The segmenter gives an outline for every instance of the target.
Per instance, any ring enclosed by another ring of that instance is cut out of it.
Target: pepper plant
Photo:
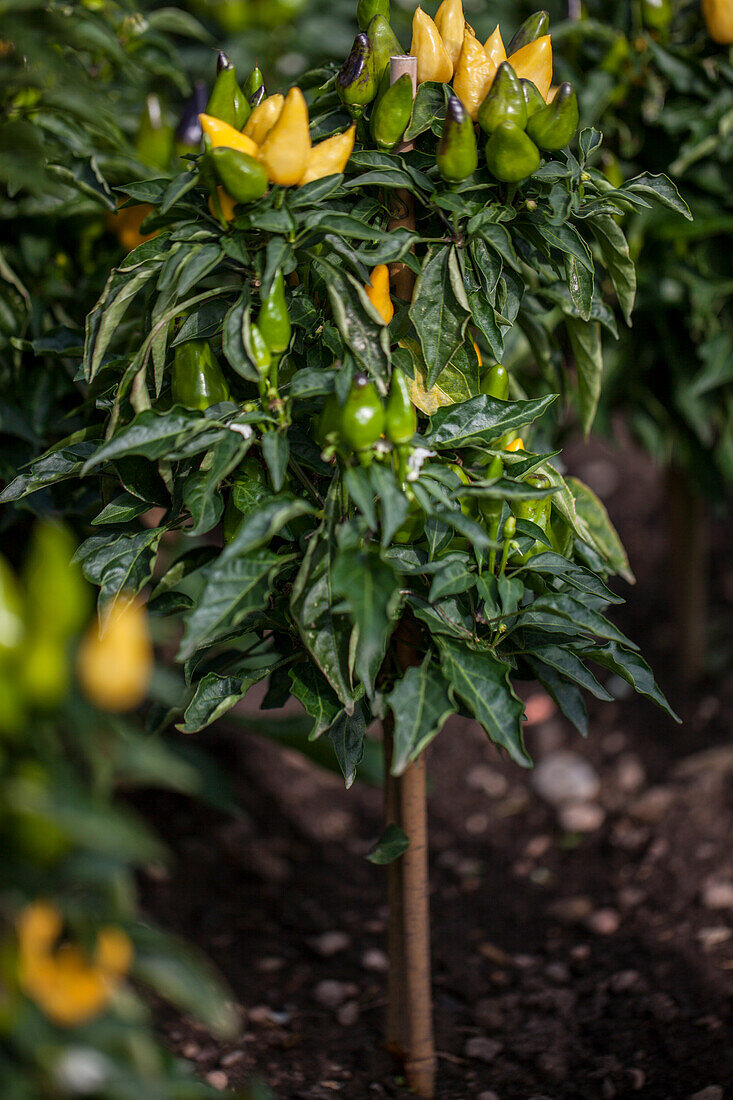
[[[445,0],[434,21],[417,9],[410,55],[404,57],[381,2],[375,14],[360,5],[362,26],[347,60],[310,73],[284,96],[256,91],[244,129],[203,114],[204,147],[180,173],[125,187],[131,200],[153,206],[147,239],[115,269],[87,322],[83,370],[101,427],[69,438],[18,475],[2,499],[24,499],[51,482],[75,479],[98,491],[93,533],[78,551],[86,576],[99,586],[99,613],[112,616],[117,599],[149,590],[149,612],[177,618],[187,689],[172,717],[183,731],[198,732],[233,708],[256,682],[269,679],[265,708],[294,695],[312,719],[311,738],[329,740],[349,786],[357,776],[368,726],[382,719],[387,750],[387,825],[375,859],[393,862],[389,1042],[404,1060],[418,1094],[432,1096],[434,1071],[429,1009],[424,824],[424,750],[453,712],[471,716],[519,766],[530,766],[517,682],[538,679],[583,735],[588,724],[584,694],[613,698],[592,670],[612,671],[671,714],[646,662],[605,612],[622,601],[606,584],[613,574],[630,575],[626,556],[601,502],[582,481],[564,474],[559,453],[543,448],[543,417],[557,400],[576,403],[588,428],[600,396],[602,325],[615,332],[613,307],[602,296],[606,272],[625,313],[632,306],[631,264],[617,214],[629,204],[685,207],[666,177],[642,175],[611,192],[590,162],[601,135],[586,128],[573,143],[578,109],[572,86],[551,98],[552,45],[544,12],[527,21],[505,48],[498,26],[483,45],[465,22],[459,0]],[[543,363],[551,339],[573,350],[574,368],[562,377],[562,391],[528,395],[502,363],[517,332]],[[139,521],[153,505],[162,509],[157,527]],[[416,95],[405,98],[405,73]]]

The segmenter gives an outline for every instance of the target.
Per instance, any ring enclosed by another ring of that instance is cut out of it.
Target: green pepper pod
[[[389,22],[390,14],[390,0],[358,0],[357,9],[357,21],[360,31],[366,31],[375,17],[380,16]]]
[[[163,109],[158,96],[151,94],[146,97],[135,142],[136,151],[141,162],[155,169],[162,170],[168,169],[173,155],[174,137],[173,128],[165,122]]]
[[[336,394],[332,393],[327,397],[316,428],[316,440],[321,447],[337,444],[341,439],[342,411]]]
[[[372,136],[377,146],[382,149],[391,149],[400,141],[410,120],[413,104],[413,91],[412,80],[409,74],[405,73],[392,85],[387,84],[383,92],[379,97],[372,111],[370,122]],[[385,72],[383,79],[389,80],[389,75]]]
[[[532,116],[527,125],[527,134],[538,147],[546,151],[559,151],[567,146],[577,131],[579,120],[579,114],[577,96],[570,83],[565,82],[559,88],[552,102]]]
[[[267,172],[262,164],[246,153],[227,147],[218,147],[211,150],[211,159],[218,179],[232,199],[240,203],[250,203],[262,197],[266,192],[268,185]]]
[[[284,280],[282,270],[278,268],[269,296],[262,302],[256,323],[270,352],[279,355],[288,348],[291,334],[291,327],[284,287]]]
[[[244,83],[242,90],[245,98],[249,103],[252,96],[257,92],[260,87],[264,88],[264,80],[262,72],[256,64]]]
[[[527,109],[527,120],[539,111],[544,109],[546,105],[545,101],[541,93],[535,84],[527,78],[521,78],[520,81]]]
[[[509,377],[506,368],[501,364],[496,364],[482,375],[480,382],[480,393],[499,400],[507,400],[509,392]]]
[[[390,57],[403,55],[403,49],[386,17],[380,14],[376,14],[368,26],[368,37],[371,44],[374,56],[375,74],[378,86],[385,73],[389,71]]]
[[[367,33],[361,33],[356,36],[350,53],[336,77],[336,89],[341,100],[349,109],[352,115],[359,116],[363,110],[375,97],[377,90],[377,82],[374,52]]]
[[[510,63],[506,61],[500,64],[488,93],[481,104],[478,113],[478,123],[487,135],[493,133],[502,122],[513,122],[523,131],[527,124],[527,107],[522,87]]]
[[[674,11],[670,0],[641,0],[641,9],[642,19],[645,29],[663,31],[667,30],[671,23],[674,15]]]
[[[266,97],[266,91],[264,83],[262,83],[249,98],[248,102],[250,107],[252,110],[262,102]]]
[[[505,500],[501,498],[479,498],[478,504],[479,512],[487,525],[488,531],[491,538],[496,539],[498,535],[498,527]],[[497,454],[491,461],[485,470],[484,475],[485,480],[497,480],[503,476],[504,469],[502,459]]]
[[[417,424],[416,411],[411,399],[408,378],[400,369],[394,369],[385,411],[385,435],[393,444],[403,444],[411,441],[415,433]]]
[[[271,352],[260,329],[257,324],[252,324],[249,329],[248,351],[261,377],[266,378],[269,372],[272,360]]]
[[[202,131],[199,119],[200,114],[205,113],[208,97],[206,83],[200,80],[195,82],[193,94],[184,106],[175,135],[175,152],[179,157],[189,153],[194,154],[199,151],[202,137]]]
[[[192,340],[177,346],[173,364],[171,386],[173,402],[186,408],[204,410],[215,404],[231,399],[225,378],[208,342],[201,340]]]
[[[359,452],[371,449],[382,434],[385,424],[385,411],[375,386],[364,374],[359,374],[355,377],[341,412],[341,436],[346,445],[353,450]]]
[[[535,40],[548,34],[550,21],[549,12],[545,10],[540,10],[529,16],[518,29],[506,49],[506,53],[509,58],[520,49]]]
[[[544,532],[547,533],[550,525],[552,500],[550,494],[539,498],[526,498],[512,502],[511,507],[516,518],[534,523]],[[526,478],[525,483],[542,490],[550,489],[551,485],[549,478],[542,474],[535,474]],[[532,557],[547,549],[541,541],[535,540],[533,545],[526,553],[516,556],[523,565]]]
[[[494,177],[503,182],[518,183],[530,176],[540,165],[540,154],[538,148],[527,135],[514,122],[502,122],[487,140],[485,152],[487,165]]]
[[[217,77],[206,107],[205,113],[213,117],[222,120],[240,131],[244,125],[252,111],[237,82],[235,67],[225,53],[220,51],[217,62]]]
[[[474,127],[470,116],[457,96],[452,95],[448,102],[443,130],[436,152],[436,161],[442,178],[449,183],[460,183],[477,169],[478,157]]]

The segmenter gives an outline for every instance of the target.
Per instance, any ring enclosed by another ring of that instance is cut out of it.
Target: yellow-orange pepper
[[[66,943],[56,946],[63,927],[61,915],[52,905],[36,901],[21,912],[18,922],[19,966],[18,976],[21,988],[55,1024],[67,1027],[81,1026],[104,1010],[116,988],[129,969],[133,954],[132,943],[121,929],[111,927],[100,929],[93,957],[89,959],[76,945]]]
[[[333,174],[339,173],[343,171],[352,153],[355,138],[356,126],[354,123],[349,129],[340,134],[335,135],[313,146],[309,152],[304,173],[299,182],[299,186]]]
[[[511,452],[515,452],[526,449],[523,441],[521,437],[518,437],[506,445],[504,449]]]
[[[289,91],[279,118],[266,137],[260,149],[259,158],[264,166],[271,181],[284,186],[297,184],[304,175],[311,150],[308,109],[303,94],[299,88],[295,87]]]
[[[142,243],[156,236],[156,232],[144,234],[140,232],[140,227],[145,218],[155,209],[149,204],[143,204],[110,213],[107,216],[107,225],[114,232],[125,251],[129,252]]]
[[[466,31],[461,52],[453,81],[453,90],[474,122],[477,118],[479,108],[491,85],[499,63],[487,56],[482,45],[473,35]]]
[[[418,84],[428,81],[446,82],[450,80],[453,73],[453,64],[434,21],[418,6],[414,14],[412,25],[412,40],[410,53],[417,58],[417,80]]]
[[[465,25],[465,18],[463,10],[462,0],[443,0],[436,14],[434,22],[439,32],[446,50],[455,69],[462,48]]]
[[[702,9],[704,18],[711,37],[720,44],[733,44],[733,0],[702,0]]]
[[[550,35],[544,35],[521,48],[508,59],[518,78],[525,78],[531,80],[537,87],[544,99],[546,99],[552,82],[553,63],[552,56],[552,48]]]
[[[494,61],[497,69],[501,63],[507,59],[506,50],[498,23],[494,31],[484,44],[484,51],[486,55],[490,60]]]
[[[153,651],[143,601],[123,596],[119,597],[110,614],[106,629],[103,634],[96,618],[92,623],[79,648],[77,662],[79,681],[86,696],[96,705],[103,709],[116,712],[134,708],[143,701],[153,669]]]
[[[365,287],[366,294],[381,317],[385,325],[389,324],[394,314],[394,307],[390,296],[389,275],[389,270],[386,264],[379,264],[373,268],[370,277],[370,281]]]
[[[282,94],[278,93],[266,98],[254,108],[244,128],[244,134],[253,140],[258,146],[262,144],[267,135],[279,118],[284,106],[285,100]]]
[[[253,140],[227,123],[206,114],[199,114],[199,120],[203,133],[209,137],[214,148],[223,147],[234,149],[254,157],[258,156],[258,146]]]
[[[235,202],[224,189],[220,185],[217,189],[217,194],[222,216],[227,223],[234,219]],[[219,218],[219,213],[216,208],[212,195],[210,197],[208,203],[209,210],[214,217]]]

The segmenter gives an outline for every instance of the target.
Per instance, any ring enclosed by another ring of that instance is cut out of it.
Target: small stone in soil
[[[484,1036],[477,1036],[468,1040],[465,1047],[465,1053],[468,1058],[479,1060],[488,1063],[492,1062],[503,1049],[503,1044],[497,1040],[492,1039]]]
[[[389,961],[385,952],[377,948],[372,948],[363,953],[361,962],[364,969],[377,972],[386,972],[389,968]]]
[[[570,973],[567,966],[561,962],[552,962],[547,964],[544,970],[544,974],[547,979],[552,982],[559,985],[566,984],[570,979]]]
[[[588,833],[593,832],[600,828],[605,819],[605,811],[599,804],[591,802],[576,802],[563,805],[559,811],[559,819],[562,829],[568,832]]]
[[[240,1050],[234,1050],[223,1056],[220,1061],[223,1067],[229,1067],[238,1063],[244,1058],[244,1052]]]
[[[500,1100],[499,1096],[496,1092],[489,1090],[491,1091],[484,1091],[478,1095],[477,1100]]]
[[[586,922],[588,929],[600,935],[613,935],[618,930],[620,922],[620,917],[616,910],[609,908],[604,908],[596,911],[588,917]]]
[[[318,983],[314,991],[314,997],[317,1002],[324,1007],[334,1009],[358,992],[358,987],[352,983],[348,983],[327,979]]]
[[[260,959],[257,963],[257,970],[263,973],[275,973],[283,967],[284,963],[284,959],[277,957],[267,956]]]
[[[549,907],[550,915],[564,924],[571,924],[580,922],[589,917],[593,909],[592,901],[589,897],[581,895],[557,899]]]
[[[493,798],[500,798],[506,794],[508,787],[508,782],[503,774],[490,766],[481,764],[474,767],[467,773],[466,782],[468,787],[481,792]]]
[[[553,840],[549,835],[541,834],[530,839],[527,843],[524,850],[524,854],[526,858],[534,860],[541,859],[549,849]]]
[[[584,757],[577,753],[569,751],[557,751],[550,753],[540,761],[531,778],[532,786],[546,801],[557,807],[569,802],[590,801],[596,797],[600,788],[599,778],[592,766]]]
[[[206,1075],[206,1079],[207,1083],[217,1090],[222,1091],[228,1087],[228,1078],[226,1074],[219,1070],[214,1070]]]
[[[280,1022],[288,1022],[289,1016],[284,1021],[282,1017],[288,1014],[276,1014],[275,1011],[266,1005],[259,1005],[247,1010],[247,1014],[248,1022],[256,1026],[275,1026]]]
[[[611,991],[618,994],[628,992],[639,986],[641,979],[640,972],[630,969],[614,973],[609,980],[609,987]]]
[[[703,888],[702,896],[703,904],[710,909],[724,909],[733,908],[733,883],[729,881],[711,879],[706,882]]]
[[[486,832],[489,826],[490,820],[487,814],[483,813],[476,813],[470,815],[465,822],[465,827],[466,831],[469,835],[476,836]]]
[[[697,937],[705,950],[710,950],[719,945],[727,941],[731,935],[731,928],[722,925],[721,926],[705,927],[698,932]]]
[[[557,709],[549,695],[544,692],[536,692],[528,697],[525,703],[525,716],[527,725],[539,724],[548,721],[555,713]]]
[[[632,803],[628,809],[630,816],[646,824],[657,824],[664,818],[668,811],[674,798],[674,794],[671,789],[659,786],[651,788]]]
[[[723,1088],[714,1084],[703,1089],[689,1097],[689,1100],[723,1100],[724,1095]]]
[[[309,940],[308,943],[315,952],[322,957],[330,957],[344,950],[350,946],[351,942],[351,938],[346,932],[334,930],[335,931],[328,931],[317,937]]]
[[[355,1025],[358,1020],[360,1015],[360,1010],[358,1002],[352,1000],[345,1003],[338,1009],[337,1016],[339,1024],[346,1027]]]
[[[643,787],[645,780],[645,771],[638,757],[631,753],[626,753],[618,759],[616,767],[616,782],[620,790],[627,794],[634,793]]]

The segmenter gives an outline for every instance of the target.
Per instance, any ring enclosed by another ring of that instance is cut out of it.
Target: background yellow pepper
[[[499,62],[487,56],[483,46],[467,29],[453,82],[454,90],[472,120],[476,121],[479,108],[489,89],[497,70]]]
[[[263,143],[267,135],[279,118],[284,106],[285,100],[282,94],[278,93],[263,100],[252,112],[244,129],[244,134],[255,142],[258,146]]]
[[[365,286],[367,296],[382,318],[385,325],[389,324],[394,314],[394,307],[390,296],[389,275],[389,270],[386,264],[378,264],[372,271],[370,277],[370,283]]]
[[[356,125],[352,124],[350,128],[340,134],[335,135],[313,146],[309,152],[304,173],[299,182],[299,187],[332,174],[339,173],[343,171],[353,150],[356,129]]]
[[[285,186],[297,184],[304,175],[311,150],[308,109],[303,94],[299,88],[293,87],[286,97],[282,111],[260,148],[259,159],[266,169],[269,178],[272,182]]]
[[[453,73],[453,64],[434,21],[418,6],[413,17],[412,28],[412,41],[410,53],[417,58],[417,80],[418,84],[428,81],[449,82]]]
[[[528,44],[517,51],[508,59],[516,75],[520,79],[525,78],[531,80],[537,87],[544,99],[547,99],[548,93],[551,86],[553,66],[551,40],[550,35],[545,35]]]

